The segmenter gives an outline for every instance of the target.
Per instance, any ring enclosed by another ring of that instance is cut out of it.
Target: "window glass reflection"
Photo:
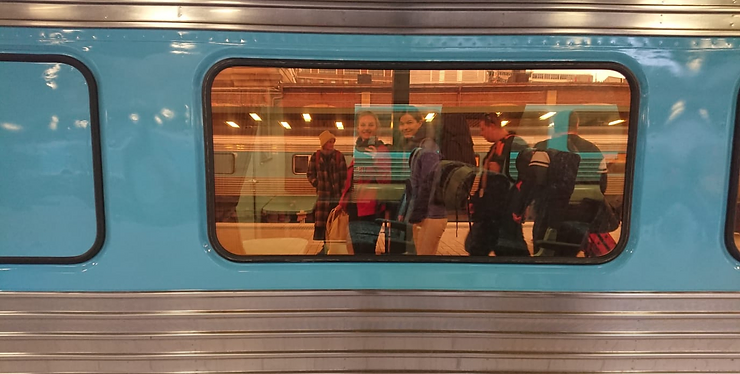
[[[622,74],[606,70],[392,70],[231,67],[218,74],[211,90],[213,150],[217,162],[230,162],[217,168],[234,172],[215,174],[215,222],[218,241],[227,251],[237,255],[470,256],[523,257],[601,257],[613,251],[620,239],[628,128],[630,124],[630,88]],[[409,79],[393,79],[397,73]]]

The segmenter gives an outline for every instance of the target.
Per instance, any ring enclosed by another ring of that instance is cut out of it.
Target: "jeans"
[[[372,216],[358,217],[354,219],[350,218],[349,229],[353,249],[355,254],[375,254],[376,245],[380,231],[380,225],[375,222],[376,215],[370,215]]]

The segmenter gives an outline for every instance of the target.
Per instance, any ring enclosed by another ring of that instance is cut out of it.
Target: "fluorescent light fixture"
[[[549,112],[539,117],[540,120],[545,120],[555,115],[558,112]]]
[[[509,122],[508,120],[505,120],[501,121],[501,127],[505,127]]]
[[[256,113],[249,113],[250,117],[254,120],[260,122],[258,121],[262,121],[261,117]]]
[[[429,113],[425,116],[425,120],[426,122],[430,122],[435,118],[436,114],[437,113]]]
[[[239,126],[236,122],[230,121],[226,121],[225,123],[230,126],[234,128],[239,128]]]
[[[309,113],[303,113],[302,115],[305,122],[311,122],[312,119]]]
[[[344,129],[343,122],[339,121],[337,121],[336,124],[337,129],[342,130]]]
[[[288,122],[282,121],[279,123],[286,129],[291,129],[291,127]]]
[[[625,120],[621,119],[613,121],[612,121],[608,123],[608,126],[612,126],[626,122]]]
[[[554,123],[550,123],[549,122],[548,127],[554,127]]]

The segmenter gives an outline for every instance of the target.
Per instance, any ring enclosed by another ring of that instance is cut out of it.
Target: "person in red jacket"
[[[340,204],[349,216],[349,230],[353,249],[355,254],[375,254],[375,249],[381,226],[376,222],[376,218],[385,218],[386,206],[378,200],[377,189],[371,188],[374,184],[390,182],[390,158],[387,146],[376,136],[381,123],[376,114],[370,111],[358,112],[355,119],[357,136],[354,152],[354,157],[349,167],[343,194]]]

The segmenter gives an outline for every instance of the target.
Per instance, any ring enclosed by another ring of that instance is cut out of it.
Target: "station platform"
[[[222,246],[230,252],[240,255],[316,255],[323,249],[323,241],[312,241],[313,231],[313,223],[216,223],[217,235]],[[464,248],[464,242],[469,230],[467,222],[456,223],[449,222],[439,245],[437,255],[446,256],[468,256]],[[531,254],[532,252],[532,223],[528,222],[523,225],[523,233]],[[375,253],[379,255],[385,253],[385,240],[383,231],[381,231]],[[619,229],[612,233],[615,241],[619,240]]]

